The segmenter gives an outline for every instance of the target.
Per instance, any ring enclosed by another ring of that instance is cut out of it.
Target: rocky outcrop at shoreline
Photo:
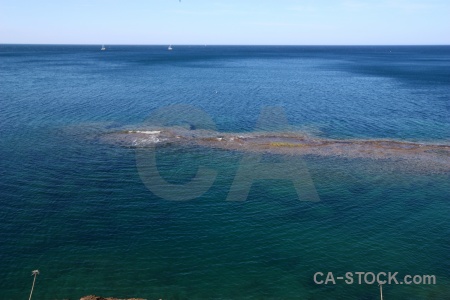
[[[125,299],[121,298],[114,298],[110,297],[106,298],[92,295],[88,296],[86,296],[81,298],[80,300],[145,300],[147,299],[139,298],[129,298]]]

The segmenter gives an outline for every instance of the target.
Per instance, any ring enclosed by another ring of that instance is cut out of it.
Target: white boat
[[[171,45],[169,45],[168,50],[171,51],[173,50]]]
[[[101,49],[102,51],[106,50],[105,46],[103,44]]]

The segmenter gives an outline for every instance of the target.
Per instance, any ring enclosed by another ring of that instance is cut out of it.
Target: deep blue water
[[[300,202],[291,181],[259,180],[254,183],[246,202],[225,201],[244,153],[191,147],[165,147],[158,150],[158,168],[164,178],[171,182],[188,183],[201,165],[217,171],[217,179],[206,193],[192,201],[178,202],[161,199],[146,188],[137,171],[134,149],[98,142],[97,135],[129,126],[137,127],[156,109],[175,104],[187,104],[201,109],[210,116],[220,131],[249,132],[254,131],[262,108],[270,106],[283,107],[290,125],[313,135],[331,138],[381,138],[445,144],[450,144],[450,46],[307,47],[175,46],[170,53],[165,46],[110,46],[106,52],[95,46],[0,45],[0,267],[4,273],[0,285],[0,299],[22,299],[28,296],[32,281],[30,270],[40,269],[34,293],[36,299],[75,299],[88,294],[107,296],[179,299],[378,299],[378,285],[316,285],[312,279],[315,272],[334,272],[340,277],[346,272],[398,272],[402,274],[434,274],[438,285],[389,285],[384,288],[385,299],[448,299],[450,292],[450,172],[437,173],[401,167],[392,162],[334,157],[304,157],[321,202]],[[266,155],[268,161],[301,158]]]

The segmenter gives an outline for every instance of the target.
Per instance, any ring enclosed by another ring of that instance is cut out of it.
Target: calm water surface
[[[261,109],[268,106],[283,107],[290,125],[309,134],[329,138],[380,138],[430,143],[450,144],[450,47],[271,47],[175,46],[170,53],[165,46],[110,46],[106,52],[95,46],[68,46],[0,45],[0,265],[3,275],[0,285],[0,299],[25,299],[32,283],[31,270],[40,269],[34,294],[36,299],[75,299],[88,294],[107,296],[176,299],[379,299],[378,285],[316,285],[312,279],[315,272],[334,272],[338,277],[350,272],[397,272],[401,275],[432,274],[437,276],[437,285],[384,285],[385,299],[447,299],[450,294],[450,171],[437,173],[424,169],[406,168],[397,162],[310,156],[302,158],[307,165],[321,201],[316,203],[300,201],[291,181],[281,180],[255,180],[246,202],[225,201],[244,153],[213,149],[171,146],[158,149],[158,169],[167,182],[187,183],[195,176],[200,165],[217,171],[217,180],[205,194],[191,201],[177,202],[161,199],[146,188],[138,175],[134,149],[99,142],[97,137],[103,133],[139,125],[155,109],[175,104],[188,104],[201,109],[211,116],[219,131],[248,132],[255,130]],[[300,159],[266,154],[267,162]]]

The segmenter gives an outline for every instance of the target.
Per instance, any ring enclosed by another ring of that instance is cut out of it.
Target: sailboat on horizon
[[[103,44],[101,50],[101,51],[105,51],[106,49],[106,48]]]
[[[173,49],[171,45],[169,45],[168,50],[168,51],[172,51]]]

